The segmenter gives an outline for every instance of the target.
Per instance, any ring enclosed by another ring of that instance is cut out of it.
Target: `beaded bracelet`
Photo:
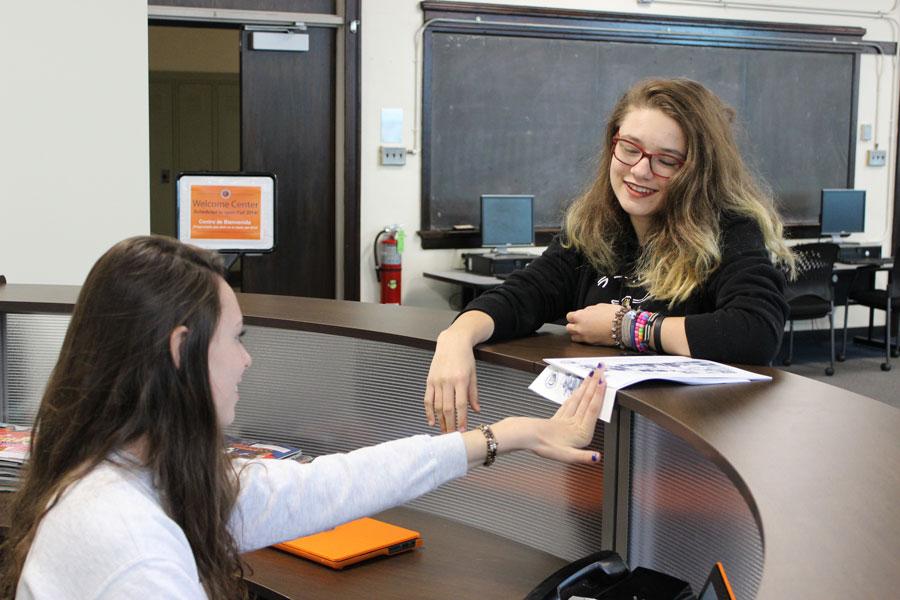
[[[490,427],[481,423],[477,428],[485,435],[487,448],[486,455],[483,465],[486,466],[491,466],[494,462],[496,458],[498,446],[496,439]]]
[[[614,345],[615,346],[623,350],[624,346],[622,340],[621,333],[622,321],[623,317],[628,310],[626,306],[623,305],[618,308],[613,318],[611,329],[611,334]]]
[[[641,311],[637,316],[635,320],[633,336],[634,338],[634,349],[640,352],[646,352],[648,348],[647,339],[649,338],[647,324],[650,318],[653,313],[646,311]]]

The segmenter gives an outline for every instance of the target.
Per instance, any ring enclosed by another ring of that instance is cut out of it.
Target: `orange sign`
[[[190,197],[191,209],[191,237],[198,239],[228,239],[257,240],[261,239],[260,217],[261,213],[261,186],[252,186],[193,185],[191,189]]]

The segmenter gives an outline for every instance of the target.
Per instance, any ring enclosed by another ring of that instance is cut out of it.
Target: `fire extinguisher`
[[[386,304],[401,304],[401,297],[402,255],[405,234],[397,224],[385,228],[376,235],[374,244],[373,253],[375,264],[376,276],[381,285],[381,291],[380,302]]]

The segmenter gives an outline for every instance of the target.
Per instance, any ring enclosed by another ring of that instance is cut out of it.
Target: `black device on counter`
[[[465,270],[468,272],[488,276],[507,275],[512,272],[526,267],[529,263],[537,257],[530,254],[520,254],[502,253],[498,254],[488,253],[467,253],[462,255],[465,262]]]
[[[864,262],[871,259],[881,259],[881,247],[878,245],[843,244],[839,244],[838,258],[838,262],[852,263],[856,261]]]
[[[655,570],[639,567],[631,571],[618,554],[612,551],[600,551],[581,558],[558,570],[543,581],[526,596],[524,600],[572,600],[583,598],[598,600],[697,600],[688,582]],[[699,600],[735,600],[722,564],[717,562],[703,586]]]

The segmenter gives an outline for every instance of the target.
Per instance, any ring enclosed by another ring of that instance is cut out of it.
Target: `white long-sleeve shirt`
[[[41,521],[26,560],[17,589],[17,599],[206,599],[192,551],[182,530],[162,509],[149,472],[113,458],[103,463],[72,485]],[[414,436],[343,454],[323,456],[308,464],[273,460],[241,461],[238,467],[241,490],[229,525],[241,553],[318,531],[407,502],[467,472],[466,450],[459,433],[439,436]]]

